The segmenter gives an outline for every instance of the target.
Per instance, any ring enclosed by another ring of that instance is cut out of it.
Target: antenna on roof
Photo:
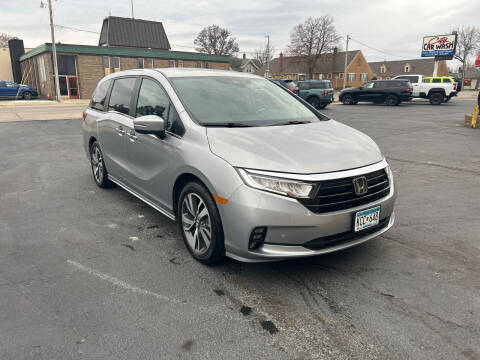
[[[132,19],[134,19],[134,15],[133,4],[133,0],[131,0],[131,11]]]

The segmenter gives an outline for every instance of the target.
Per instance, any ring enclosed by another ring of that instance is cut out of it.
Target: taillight
[[[408,92],[412,92],[412,89],[411,88],[407,88],[403,91]]]
[[[294,92],[296,90],[293,88],[289,88],[290,91]]]
[[[85,121],[87,114],[85,109],[82,113],[82,117],[83,121]]]
[[[457,83],[453,83],[453,90],[456,90],[457,88]]]
[[[328,92],[326,89],[324,92],[324,96],[328,96]]]

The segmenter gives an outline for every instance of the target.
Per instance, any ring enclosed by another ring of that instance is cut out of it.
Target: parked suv
[[[84,111],[82,124],[85,150],[90,160],[94,180],[100,188],[117,184],[172,220],[177,220],[186,246],[194,258],[203,263],[210,263],[220,260],[226,255],[242,261],[260,261],[309,256],[331,252],[357,245],[385,232],[393,225],[395,196],[392,172],[378,147],[367,135],[326,117],[294,95],[262,77],[238,72],[197,69],[164,68],[121,71],[103,78],[95,90],[89,107]]]
[[[366,83],[358,87],[345,89],[340,92],[338,99],[346,105],[352,105],[356,104],[360,101],[365,102],[371,102],[379,104],[384,103],[389,106],[398,105],[403,101],[410,101],[412,97],[412,86],[407,80],[375,80]]]
[[[0,98],[14,98],[14,99],[18,98],[28,100],[38,96],[38,92],[29,86],[8,81],[0,81]]]
[[[422,75],[401,75],[392,78],[398,80],[405,80],[410,82],[413,87],[413,97],[428,99],[431,105],[439,105],[443,102],[448,102],[452,97],[457,96],[457,83],[450,77],[426,77]]]
[[[299,89],[299,96],[304,99],[314,107],[318,109],[322,109],[332,102],[334,97],[334,93],[333,89],[329,80],[309,80],[305,81],[296,81]]]

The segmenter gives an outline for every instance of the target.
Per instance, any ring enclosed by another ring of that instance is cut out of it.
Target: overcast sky
[[[178,0],[174,1],[152,0],[134,0],[134,17],[149,20],[162,21],[173,50],[194,51],[193,40],[202,28],[211,24],[217,24],[228,28],[237,39],[242,52],[250,52],[266,43],[265,34],[270,35],[272,45],[281,50],[287,47],[293,26],[304,21],[307,17],[328,14],[334,17],[339,34],[345,37],[348,32],[353,38],[349,49],[361,49],[369,61],[374,61],[415,58],[420,57],[422,36],[448,33],[454,26],[473,25],[480,26],[480,1],[476,0],[362,0],[333,1],[311,0],[247,0],[230,2],[223,0]],[[2,0],[0,31],[23,39],[26,47],[35,47],[50,40],[48,8],[40,8],[40,0]],[[130,17],[131,13],[130,0],[54,0],[53,4],[54,10],[54,20],[55,24],[96,32],[100,31],[103,18],[109,15]],[[56,40],[63,43],[94,44],[98,43],[98,34],[56,28]],[[388,55],[369,48],[353,40],[394,55]]]

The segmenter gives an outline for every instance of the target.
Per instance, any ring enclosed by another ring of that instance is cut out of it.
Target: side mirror
[[[139,133],[148,134],[153,134],[163,138],[165,137],[165,120],[160,117],[156,115],[145,115],[147,116],[142,116],[133,120],[134,122],[134,130]]]

